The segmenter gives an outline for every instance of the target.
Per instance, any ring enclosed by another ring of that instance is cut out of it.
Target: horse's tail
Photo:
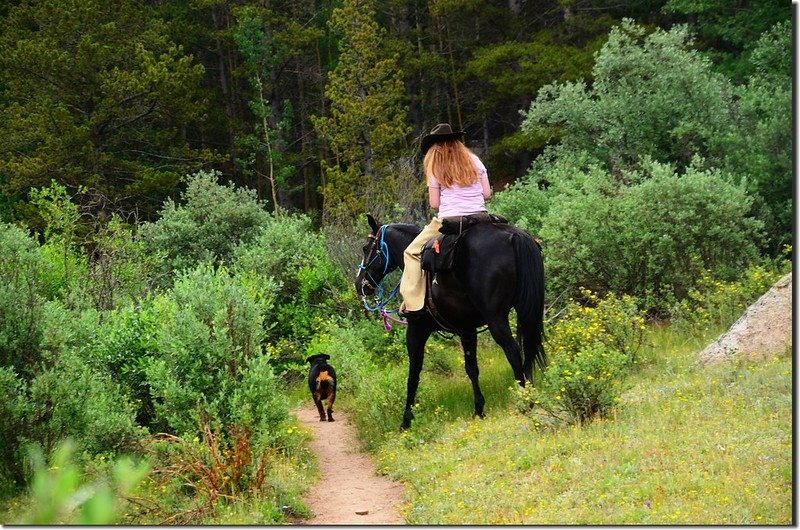
[[[544,270],[542,254],[538,243],[527,233],[519,231],[514,234],[513,238],[516,261],[517,291],[518,295],[515,307],[517,314],[517,336],[523,350],[523,371],[527,380],[531,380],[534,364],[543,371],[547,363],[547,359],[543,345],[544,283]]]

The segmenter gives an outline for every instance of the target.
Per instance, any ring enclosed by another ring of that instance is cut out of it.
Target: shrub
[[[586,422],[597,416],[605,416],[614,404],[620,390],[621,379],[635,360],[641,341],[645,321],[633,298],[626,296],[618,298],[611,293],[602,298],[584,288],[581,292],[585,305],[570,301],[561,317],[547,333],[549,338],[546,345],[550,361],[540,383],[517,390],[516,404],[519,411],[532,417],[536,427],[553,426]]]
[[[0,499],[7,490],[13,491],[15,486],[22,477],[22,470],[18,452],[20,445],[19,437],[23,432],[24,422],[29,405],[27,398],[27,385],[10,367],[0,367],[0,418],[4,418],[0,425]]]
[[[154,298],[147,298],[138,307],[128,306],[115,311],[108,311],[103,314],[103,324],[97,326],[96,339],[92,343],[89,358],[99,367],[109,373],[112,378],[124,388],[137,409],[136,417],[139,424],[154,430],[162,430],[164,425],[159,426],[155,425],[155,410],[146,374],[146,368],[159,354],[159,332],[164,323],[166,309],[162,299]]]
[[[60,299],[67,307],[76,308],[90,307],[92,302],[86,257],[81,250],[81,246],[92,247],[88,242],[91,238],[87,233],[91,233],[92,227],[84,221],[78,206],[68,194],[65,187],[52,181],[51,186],[30,190],[31,204],[43,221],[41,251],[46,260],[47,265],[43,270],[41,276],[44,296],[51,300]],[[86,193],[85,189],[79,187],[78,193]]]
[[[184,201],[180,205],[171,200],[167,201],[160,213],[161,218],[153,223],[146,223],[141,226],[139,233],[144,243],[145,250],[150,253],[161,253],[165,255],[160,272],[170,278],[174,271],[190,268],[207,261],[215,263],[230,262],[232,250],[238,243],[252,241],[270,217],[257,199],[254,189],[236,188],[231,184],[224,186],[217,183],[220,173],[201,171],[187,178],[187,188],[180,198]]]
[[[701,335],[707,331],[727,328],[739,318],[749,305],[771,288],[777,280],[791,268],[791,263],[786,261],[786,265],[782,267],[777,264],[757,265],[750,267],[738,280],[726,281],[713,277],[711,271],[706,270],[688,296],[672,307],[672,324],[679,330],[690,335]]]
[[[536,428],[555,427],[564,424],[586,423],[597,416],[604,416],[616,403],[619,392],[620,378],[628,361],[621,352],[608,349],[603,343],[596,343],[585,347],[571,355],[560,358],[549,366],[545,372],[542,380],[537,386],[529,385],[524,388],[517,389],[516,404],[519,411],[533,418]]]
[[[151,292],[157,282],[155,274],[163,260],[165,252],[151,252],[146,249],[142,240],[134,236],[131,226],[126,224],[115,214],[109,221],[98,226],[92,236],[91,253],[88,264],[88,284],[85,289],[92,301],[94,307],[100,310],[106,310],[122,307],[127,303],[139,301]]]
[[[761,223],[748,215],[752,202],[744,186],[730,184],[720,172],[689,168],[685,174],[678,176],[670,166],[651,163],[646,175],[631,173],[630,180],[641,183],[619,188],[611,176],[596,170],[573,179],[574,191],[555,196],[543,222],[542,239],[551,289],[575,293],[579,285],[600,293],[628,294],[640,298],[647,309],[655,313],[665,313],[671,302],[685,297],[706,268],[723,277],[733,277],[758,259],[757,244],[761,235]]]
[[[28,380],[32,378],[41,360],[42,323],[44,308],[42,273],[46,267],[46,263],[34,240],[21,229],[9,224],[0,224],[0,301],[0,367],[9,367],[22,377]]]
[[[302,360],[291,354],[291,341],[306,342],[317,329],[314,324],[331,312],[337,312],[346,307],[340,300],[340,293],[348,287],[339,269],[332,263],[327,254],[324,236],[313,230],[310,219],[303,214],[270,219],[252,243],[239,245],[233,253],[233,269],[238,274],[247,273],[253,275],[254,281],[274,281],[280,288],[276,292],[274,309],[267,314],[268,340],[274,343],[284,340],[285,348],[272,348],[276,355],[273,361],[288,362]]]
[[[229,425],[236,424],[252,433],[268,432],[276,427],[275,423],[288,415],[287,403],[278,397],[275,379],[261,349],[264,313],[271,309],[275,285],[268,282],[260,285],[231,276],[224,267],[214,270],[207,264],[197,268],[179,273],[170,296],[162,298],[164,320],[159,332],[159,357],[149,364],[146,370],[147,380],[153,395],[158,418],[166,422],[173,431],[179,434],[195,434],[203,421],[209,421],[214,432],[224,431]]]
[[[24,428],[19,441],[40,444],[48,453],[66,438],[72,438],[79,449],[90,454],[130,450],[144,432],[134,422],[135,409],[121,388],[106,375],[88,365],[83,359],[71,352],[63,352],[52,367],[44,371],[30,383]]]
[[[127,502],[126,497],[132,494],[149,470],[145,463],[136,463],[126,457],[117,460],[110,469],[107,477],[101,477],[94,481],[89,480],[73,459],[73,454],[76,448],[70,441],[65,441],[52,451],[49,465],[45,464],[41,449],[31,448],[29,459],[32,463],[33,473],[29,494],[30,498],[30,508],[20,522],[24,524],[43,525],[63,524],[94,525],[107,525],[119,522],[122,508]]]
[[[714,139],[735,132],[731,82],[724,76],[715,72],[711,61],[694,48],[688,27],[677,25],[667,31],[659,29],[652,31],[627,19],[609,33],[607,42],[595,57],[591,83],[581,82],[554,83],[543,87],[526,113],[521,129],[531,134],[558,132],[560,144],[555,148],[559,152],[588,152],[603,163],[603,168],[616,175],[636,167],[646,157],[687,166],[696,154],[718,162],[724,154]]]

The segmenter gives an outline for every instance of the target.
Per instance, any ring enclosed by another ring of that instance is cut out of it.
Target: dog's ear
[[[318,361],[327,360],[331,357],[327,354],[314,354],[316,355],[309,356],[306,360],[307,363],[313,364]]]

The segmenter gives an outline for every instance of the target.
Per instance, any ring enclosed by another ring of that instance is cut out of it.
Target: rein
[[[368,262],[366,265],[363,259],[359,266],[359,270],[363,270],[371,283],[375,286],[376,292],[374,298],[375,306],[371,307],[367,301],[366,296],[362,296],[362,302],[365,309],[371,312],[378,312],[383,320],[383,326],[386,331],[390,331],[392,327],[389,320],[406,326],[406,321],[397,319],[391,316],[390,313],[396,313],[398,309],[390,310],[385,310],[386,305],[396,296],[400,286],[400,282],[391,290],[387,298],[383,300],[383,283],[386,277],[386,274],[390,267],[391,259],[387,243],[385,241],[385,233],[388,225],[384,224],[378,232],[381,236],[372,235],[368,236],[376,243],[371,252],[367,256]],[[383,257],[384,261],[383,276],[380,282],[376,282],[367,269],[375,260]],[[373,257],[372,254],[373,250],[378,250]]]

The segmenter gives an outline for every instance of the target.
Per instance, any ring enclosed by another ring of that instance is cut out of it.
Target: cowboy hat
[[[435,143],[457,139],[463,140],[465,133],[464,131],[459,131],[453,132],[449,123],[440,123],[435,126],[428,135],[424,136],[421,143],[421,149],[423,156]]]

